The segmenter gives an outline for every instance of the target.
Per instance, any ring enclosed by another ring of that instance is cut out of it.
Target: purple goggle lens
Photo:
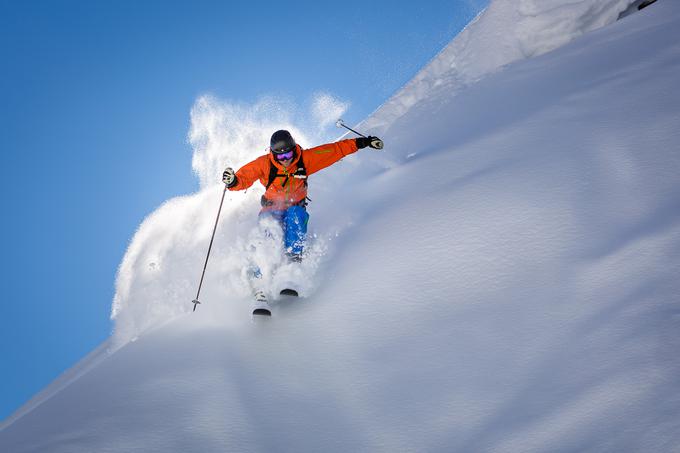
[[[274,156],[277,160],[282,161],[290,159],[292,159],[295,151],[291,150],[290,151],[282,153],[275,153]]]

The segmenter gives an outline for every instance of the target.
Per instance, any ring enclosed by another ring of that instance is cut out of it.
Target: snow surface
[[[311,178],[312,252],[303,272],[290,268],[265,278],[271,292],[286,279],[297,279],[306,298],[278,303],[270,322],[250,322],[245,268],[251,259],[272,267],[254,223],[260,189],[228,195],[197,313],[190,312],[222,188],[211,180],[227,162],[238,166],[254,156],[240,150],[261,148],[271,130],[290,123],[277,102],[265,101],[248,109],[205,97],[195,105],[190,139],[195,147],[194,167],[203,185],[198,193],[169,201],[142,223],[121,266],[113,309],[117,329],[110,345],[8,420],[0,432],[0,451],[448,451],[680,451],[680,283],[677,278],[680,267],[680,96],[676,87],[680,68],[680,3],[666,0],[611,25],[630,2],[602,1],[496,1],[407,86],[365,121],[362,127],[385,138],[384,152],[365,150]],[[321,137],[330,117],[346,109],[346,103],[320,94],[313,127],[293,129],[305,147]]]

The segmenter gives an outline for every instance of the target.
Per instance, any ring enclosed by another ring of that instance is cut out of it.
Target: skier
[[[289,132],[285,130],[278,130],[271,136],[269,153],[261,156],[240,168],[236,173],[230,166],[223,172],[223,181],[229,190],[235,191],[248,189],[258,179],[266,189],[261,201],[262,208],[259,215],[260,220],[271,218],[277,221],[283,232],[285,252],[291,261],[301,261],[309,217],[306,211],[307,199],[307,177],[331,165],[346,156],[366,147],[382,150],[383,142],[377,137],[373,136],[342,140],[308,149],[304,149],[297,144]]]

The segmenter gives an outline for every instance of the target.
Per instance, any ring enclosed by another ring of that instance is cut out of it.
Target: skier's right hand
[[[368,137],[359,137],[355,139],[356,141],[357,148],[360,149],[367,147],[370,147],[374,149],[379,149],[377,150],[383,149],[383,141],[379,138],[375,136],[370,136]]]
[[[226,184],[228,188],[233,187],[236,183],[236,176],[234,171],[232,167],[227,167],[223,173],[223,177],[222,181]]]

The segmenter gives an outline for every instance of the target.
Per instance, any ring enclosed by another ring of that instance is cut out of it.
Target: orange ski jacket
[[[270,170],[276,167],[278,175],[267,189],[263,197],[263,206],[262,211],[279,210],[284,210],[290,207],[304,202],[307,196],[307,181],[304,175],[296,174],[301,168],[300,158],[306,171],[306,176],[313,174],[329,166],[350,154],[354,153],[358,150],[355,139],[348,139],[326,144],[309,149],[303,149],[298,145],[292,162],[287,168],[275,160],[271,153],[264,155],[245,165],[236,172],[236,184],[228,189],[233,191],[244,190],[252,186],[258,179],[266,188],[270,177]]]

